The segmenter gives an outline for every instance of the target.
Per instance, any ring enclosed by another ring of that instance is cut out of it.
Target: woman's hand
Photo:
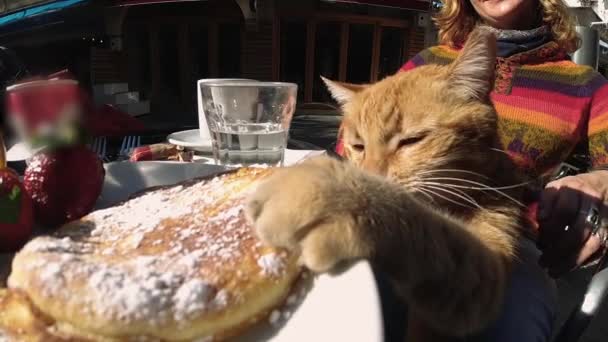
[[[588,217],[595,207],[600,219],[608,219],[608,208],[606,204],[608,200],[608,171],[596,171],[567,177],[549,183],[542,194],[538,214],[538,220],[540,227],[539,247],[544,251],[540,261],[543,266],[547,267],[551,276],[559,276],[583,264],[605,247],[601,237],[593,234],[593,225],[588,222]]]

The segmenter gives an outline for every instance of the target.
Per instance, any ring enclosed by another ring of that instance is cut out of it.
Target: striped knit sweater
[[[496,76],[494,88],[490,96],[499,117],[498,132],[504,149],[524,172],[534,178],[551,171],[567,158],[577,144],[587,144],[593,167],[608,163],[608,81],[590,67],[578,65],[568,60],[566,55],[555,42],[549,42],[538,48],[508,57],[497,59]],[[401,70],[406,71],[425,64],[450,64],[458,55],[459,51],[446,46],[436,46],[423,51],[403,66]]]
[[[497,58],[495,87],[490,96],[499,117],[498,128],[502,146],[524,173],[533,178],[545,175],[560,165],[573,151],[576,146],[582,144],[590,153],[592,167],[608,164],[608,81],[600,74],[589,67],[575,64],[569,60],[566,53],[554,42],[549,42],[535,49],[503,58]],[[436,64],[445,65],[454,61],[459,54],[459,50],[444,46],[435,46],[421,52],[403,66],[400,71],[407,71],[425,64]],[[336,150],[340,155],[343,151],[342,142],[339,138]]]

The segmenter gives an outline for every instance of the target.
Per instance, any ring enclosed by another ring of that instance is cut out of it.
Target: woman
[[[527,254],[515,271],[502,316],[485,334],[485,340],[498,341],[546,341],[550,339],[556,307],[553,282],[546,279],[537,261],[553,276],[558,276],[587,262],[606,248],[607,230],[599,223],[608,217],[608,212],[603,204],[608,198],[608,171],[602,171],[602,166],[608,162],[608,81],[590,68],[577,65],[568,60],[567,54],[576,50],[578,41],[570,16],[561,0],[446,0],[436,20],[442,45],[425,50],[402,67],[403,72],[428,63],[448,64],[458,56],[458,51],[475,25],[488,25],[495,31],[498,41],[498,54],[495,84],[491,99],[499,116],[499,133],[505,150],[522,170],[533,178],[541,178],[557,168],[578,147],[587,150],[591,159],[591,168],[588,172],[563,178],[549,183],[540,196],[537,217],[539,228],[538,246],[543,254],[532,244],[528,243]]]

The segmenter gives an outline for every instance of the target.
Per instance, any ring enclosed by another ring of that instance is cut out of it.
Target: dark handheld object
[[[573,342],[579,340],[589,325],[603,303],[608,292],[608,269],[604,268],[608,257],[605,251],[598,264],[594,274],[588,286],[581,304],[575,308],[560,330],[554,341],[555,342]],[[588,152],[579,146],[576,150],[566,162],[562,164],[552,176],[550,180],[556,180],[564,177],[571,176],[581,173],[591,171],[591,164]]]
[[[588,287],[581,305],[574,310],[556,337],[555,342],[569,342],[576,341],[580,338],[603,303],[608,292],[608,269],[605,269],[594,275]]]

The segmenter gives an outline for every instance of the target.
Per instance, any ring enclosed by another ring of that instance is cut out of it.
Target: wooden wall
[[[415,12],[370,9],[367,13],[358,8],[355,12],[341,6],[332,7],[314,0],[300,0],[296,3],[273,0],[258,0],[258,17],[245,20],[235,0],[211,0],[203,2],[191,2],[135,7],[127,14],[124,26],[124,45],[123,60],[128,67],[122,69],[106,70],[102,66],[111,57],[99,55],[100,66],[96,72],[100,79],[126,78],[136,89],[150,95],[154,108],[174,108],[178,106],[185,111],[194,111],[196,78],[239,77],[270,81],[285,81],[298,83],[301,89],[300,102],[328,101],[329,97],[319,89],[324,88],[319,79],[319,74],[327,70],[328,66],[318,67],[320,61],[331,61],[332,78],[348,82],[353,68],[360,71],[356,82],[373,82],[397,70],[399,65],[424,48],[424,29],[416,27],[414,23]],[[179,79],[179,85],[167,88],[165,80],[167,66],[159,55],[168,49],[159,45],[159,35],[168,29],[177,30],[175,48],[178,62],[175,66]],[[285,77],[285,42],[294,43],[283,26],[296,21],[302,28],[302,41],[295,44],[303,51],[297,55],[297,67],[289,66],[290,74],[296,69],[297,77]],[[232,49],[221,34],[225,23],[240,25],[240,40],[231,35],[235,43]],[[239,75],[223,73],[221,66],[226,56],[238,56],[240,66]],[[328,47],[327,41],[318,46],[328,28],[327,23],[337,24],[327,34],[337,35],[335,46]],[[362,25],[371,33],[365,43],[352,46]],[[192,48],[206,55],[204,64],[208,64],[201,73],[200,57],[192,57]],[[360,68],[356,65],[366,58],[358,56],[363,50],[370,59]],[[200,31],[201,27],[206,27],[203,40]],[[393,56],[387,68],[387,56]],[[325,56],[328,48],[332,50],[329,57]],[[145,39],[149,44],[141,44],[141,39]],[[388,36],[390,43],[383,43]],[[324,52],[320,58],[319,51]]]
[[[273,80],[277,80],[273,57],[273,46],[274,23],[258,23],[254,21],[247,21],[243,35],[241,58],[241,65],[242,77],[268,81]]]
[[[418,53],[422,51],[425,47],[425,32],[424,28],[416,27],[410,30],[409,35],[409,39],[406,56],[409,59],[413,57]]]

